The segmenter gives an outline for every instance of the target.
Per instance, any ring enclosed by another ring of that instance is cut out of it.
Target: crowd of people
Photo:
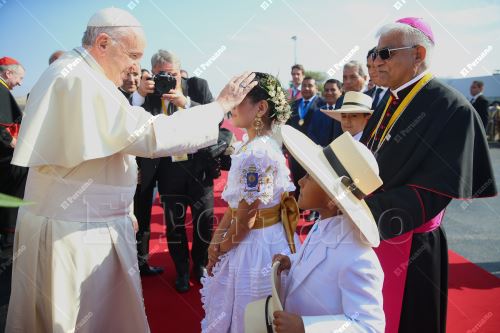
[[[149,332],[139,276],[163,274],[164,269],[148,263],[152,204],[157,191],[164,210],[168,248],[176,270],[175,288],[180,294],[190,290],[190,278],[201,284],[201,297],[205,316],[199,327],[202,332],[446,332],[448,254],[446,237],[441,223],[449,201],[497,195],[487,142],[488,102],[482,95],[483,82],[473,81],[470,101],[434,77],[430,68],[435,41],[431,27],[422,18],[406,17],[380,27],[378,45],[367,51],[366,64],[353,60],[344,64],[342,80],[326,79],[320,97],[316,80],[299,63],[291,67],[292,84],[286,90],[276,77],[266,73],[246,72],[231,79],[215,100],[205,79],[188,76],[174,52],[160,49],[151,57],[151,70],[140,68],[146,40],[140,22],[128,12],[108,7],[91,16],[79,48],[50,55],[49,66],[30,92],[24,112],[20,110],[10,91],[23,82],[24,68],[15,58],[0,58],[0,191],[34,203],[20,208],[0,208],[1,253],[12,265],[2,265],[2,292],[11,294],[5,332]],[[228,208],[215,227],[213,186],[222,168],[229,171],[222,197]],[[239,143],[220,125],[229,112],[232,125],[247,132]],[[315,223],[302,244],[295,230],[301,215]],[[273,292],[272,263],[276,263],[281,287],[277,294]],[[193,244],[190,252],[185,225],[193,224]],[[267,311],[271,293],[276,309]],[[192,221],[185,221],[188,206],[192,213]]]

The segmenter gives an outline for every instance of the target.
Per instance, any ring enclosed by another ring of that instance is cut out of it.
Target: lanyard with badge
[[[299,104],[299,109],[298,111],[300,119],[298,122],[299,126],[303,126],[305,122],[304,118],[306,117],[308,110],[311,104],[315,98],[317,96],[313,96],[309,101],[305,101],[304,99],[301,100]]]
[[[170,102],[166,102],[162,98],[161,102],[162,106],[162,112],[167,116],[169,116],[175,112],[179,112],[183,109],[180,109],[176,111],[174,110],[173,112],[169,113],[169,108],[177,108],[175,105]],[[188,154],[180,154],[178,155],[173,155],[171,156],[172,160],[172,162],[178,162],[187,161],[188,159]]]

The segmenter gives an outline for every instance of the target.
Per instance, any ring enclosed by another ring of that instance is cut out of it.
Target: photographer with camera
[[[158,180],[158,188],[166,219],[168,248],[176,267],[177,275],[175,285],[177,292],[186,292],[189,288],[189,252],[185,226],[186,209],[190,205],[193,219],[193,244],[192,248],[193,272],[195,277],[199,282],[207,261],[207,249],[210,241],[214,215],[213,179],[220,175],[219,166],[213,155],[219,154],[221,149],[217,144],[204,150],[182,155],[155,159],[137,158],[141,182],[137,188],[134,201],[135,213],[139,223],[139,230],[137,234],[138,252],[141,274],[148,275],[161,273],[163,269],[149,266],[147,261],[150,233],[150,220],[154,186]],[[152,76],[144,72],[138,91],[132,97],[134,105],[141,105],[154,115],[161,113],[170,115],[176,112],[189,112],[189,107],[212,102],[213,98],[206,81],[196,77],[185,79],[180,76],[180,61],[173,53],[160,49],[151,59]]]

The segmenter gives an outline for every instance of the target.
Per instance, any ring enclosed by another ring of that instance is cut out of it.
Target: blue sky
[[[432,69],[438,76],[462,77],[460,71],[487,50],[487,54],[467,73],[468,77],[487,75],[500,68],[500,1],[428,0],[354,0],[350,1],[328,0],[219,0],[215,1],[191,0],[182,1],[164,0],[64,1],[0,0],[0,56],[11,56],[22,62],[27,71],[24,84],[13,91],[16,96],[24,95],[29,91],[46,67],[49,55],[56,49],[68,50],[79,45],[88,20],[99,9],[112,6],[129,10],[144,26],[148,43],[142,65],[149,69],[151,55],[160,48],[173,51],[180,56],[183,67],[192,75],[198,67],[202,69],[200,76],[207,79],[215,95],[230,77],[247,69],[277,74],[285,85],[289,79],[290,67],[294,61],[293,35],[297,36],[297,60],[308,69],[326,72],[354,49],[353,59],[364,61],[367,50],[376,44],[375,33],[380,26],[406,16],[416,16],[425,18],[432,26],[437,42]],[[332,76],[339,79],[342,72],[338,71]],[[218,57],[210,61],[218,52]]]

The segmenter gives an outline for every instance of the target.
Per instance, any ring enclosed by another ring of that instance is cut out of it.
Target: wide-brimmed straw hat
[[[381,186],[383,182],[379,176],[378,165],[374,156],[366,146],[352,138],[351,133],[345,132],[329,145],[324,148],[316,144],[305,135],[290,126],[282,126],[281,132],[284,144],[293,156],[308,173],[334,201],[345,216],[354,223],[370,246],[376,247],[380,244],[380,239],[377,225],[371,212],[363,198]]]
[[[278,273],[279,262],[275,262],[272,267],[271,279],[272,285],[272,294],[265,298],[249,303],[245,310],[245,333],[266,333],[275,332],[274,327],[272,323],[274,318],[273,313],[276,311],[283,311],[283,307],[279,295],[281,287],[281,279]]]
[[[364,113],[372,115],[373,111],[371,108],[373,100],[370,96],[360,92],[349,91],[345,94],[341,108],[335,110],[331,110],[319,109],[324,113],[335,120],[340,121],[342,113],[350,113],[348,114],[357,113]]]

